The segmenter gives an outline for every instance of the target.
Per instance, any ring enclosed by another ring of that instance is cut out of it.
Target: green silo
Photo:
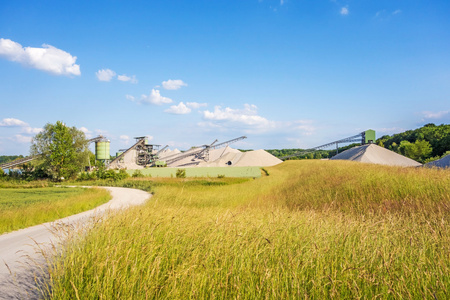
[[[96,159],[99,160],[109,160],[110,158],[110,141],[108,140],[102,140],[104,141],[100,141],[96,142],[95,147]]]
[[[365,144],[374,143],[376,142],[376,137],[375,132],[376,131],[368,129],[370,130],[366,130],[364,134],[365,140],[364,142]]]

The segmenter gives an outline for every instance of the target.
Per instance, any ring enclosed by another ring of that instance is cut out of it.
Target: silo
[[[375,143],[376,139],[376,134],[374,130],[369,129],[364,132],[364,143],[367,144],[371,143]]]
[[[104,140],[96,142],[95,147],[96,159],[99,160],[110,160],[110,141],[108,140]]]

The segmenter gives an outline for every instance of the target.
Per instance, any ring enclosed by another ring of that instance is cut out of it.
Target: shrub
[[[186,178],[186,170],[184,169],[177,169],[176,173],[176,177],[179,178]]]
[[[144,177],[143,173],[139,170],[135,170],[132,175],[133,179],[134,178]]]

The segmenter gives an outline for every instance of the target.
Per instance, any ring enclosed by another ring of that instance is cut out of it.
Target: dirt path
[[[50,248],[52,244],[58,244],[59,240],[50,230],[56,225],[72,226],[85,224],[90,221],[93,217],[112,209],[123,209],[131,206],[143,204],[151,195],[148,193],[140,190],[115,187],[104,187],[111,192],[112,198],[109,202],[91,210],[55,221],[0,235],[0,299],[39,299],[40,295],[36,289],[36,284],[34,278],[34,274],[36,270],[32,261],[44,261],[39,249],[44,251]]]

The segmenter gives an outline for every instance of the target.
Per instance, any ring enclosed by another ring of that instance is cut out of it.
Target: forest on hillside
[[[390,135],[384,135],[376,140],[376,144],[415,160],[424,163],[436,160],[446,155],[450,154],[450,124],[445,124],[437,125],[430,123],[417,129],[411,130],[396,134]],[[337,154],[336,150],[322,150],[290,158],[291,159],[312,159],[329,158]],[[271,149],[266,151],[279,158],[291,155],[306,149]],[[339,148],[338,152],[340,153],[360,144],[352,144]]]

